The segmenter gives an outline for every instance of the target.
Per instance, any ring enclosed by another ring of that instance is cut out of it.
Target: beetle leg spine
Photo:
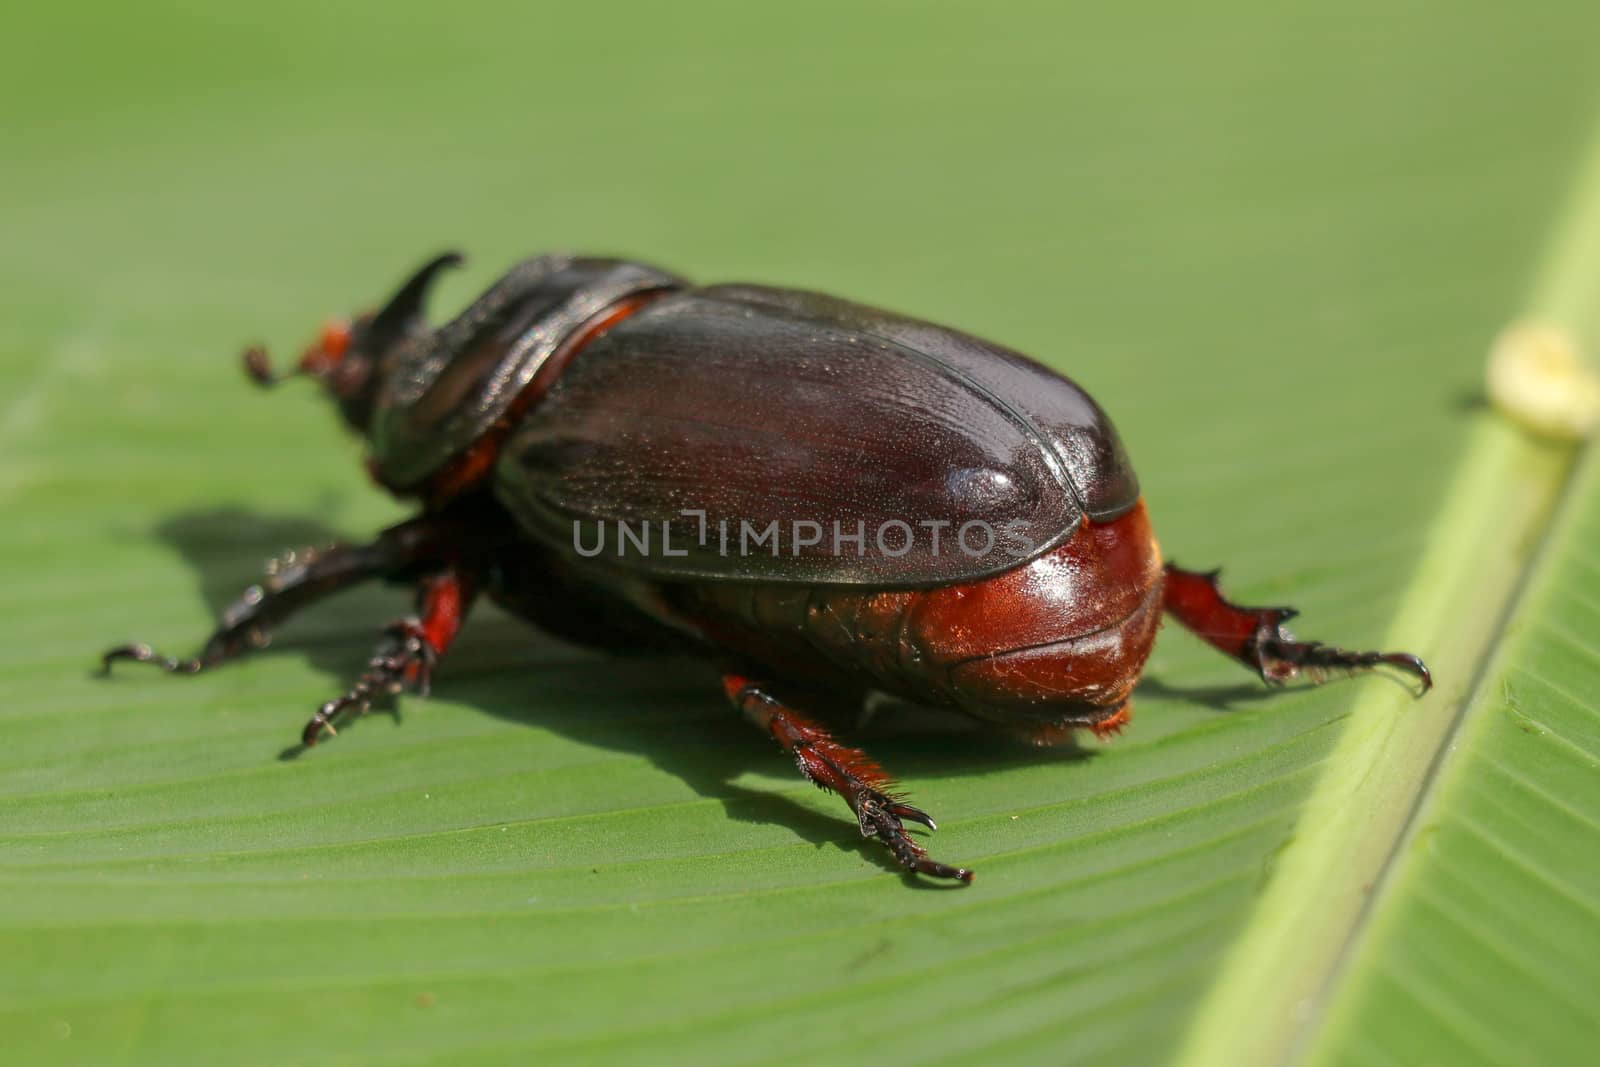
[[[457,635],[479,584],[474,577],[455,568],[425,578],[418,588],[418,615],[393,621],[383,631],[388,645],[369,660],[366,671],[344,694],[323,704],[306,724],[301,733],[301,743],[306,747],[315,746],[324,731],[337,737],[336,722],[353,711],[356,716],[367,714],[376,698],[397,696],[408,685],[414,686],[419,696],[428,696],[433,668]]]
[[[892,790],[893,778],[864,751],[837,743],[825,728],[786,705],[757,682],[735,673],[724,674],[723,684],[730,701],[755,724],[766,729],[779,745],[793,756],[802,775],[820,788],[840,794],[851,808],[863,836],[881,841],[905,870],[969,884],[973,877],[972,871],[943,864],[929,858],[925,849],[907,834],[901,820],[908,819],[936,830],[933,820],[921,810],[904,802],[900,794]]]
[[[1342,669],[1352,674],[1382,665],[1392,666],[1419,679],[1419,697],[1433,687],[1431,672],[1421,658],[1411,653],[1352,651],[1314,641],[1298,641],[1282,624],[1299,613],[1290,607],[1250,608],[1231,603],[1222,593],[1217,579],[1221,569],[1205,572],[1188,571],[1169,562],[1165,566],[1163,593],[1165,610],[1204,641],[1252,669],[1269,685],[1282,685],[1305,673],[1315,684],[1324,681],[1327,669]]]

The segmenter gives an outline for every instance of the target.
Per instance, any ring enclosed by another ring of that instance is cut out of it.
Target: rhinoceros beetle
[[[1120,732],[1163,612],[1272,684],[1389,664],[1432,684],[1416,655],[1351,651],[1296,639],[1283,626],[1292,609],[1240,607],[1223,598],[1215,576],[1163,563],[1130,460],[1106,413],[1075,383],[1009,349],[940,326],[816,293],[743,284],[702,287],[652,266],[616,259],[547,254],[518,264],[449,324],[430,330],[423,313],[429,286],[461,257],[446,253],[423,265],[378,312],[326,327],[295,370],[323,382],[348,426],[365,440],[372,478],[420,510],[372,541],[288,554],[222,614],[219,626],[195,658],[170,659],[139,643],[110,649],[103,664],[127,658],[193,674],[268,643],[272,627],[324,596],[373,578],[414,587],[418,612],[391,625],[362,678],[314,713],[301,735],[305,747],[408,685],[422,691],[480,593],[556,636],[616,649],[690,647],[721,665],[727,699],[790,754],[807,780],[843,796],[865,836],[881,841],[906,870],[968,883],[971,871],[933,861],[903,822],[934,826],[865,752],[841,743],[817,713],[879,693],[954,709],[1038,745]],[[244,364],[260,384],[276,382],[263,350],[249,350]]]

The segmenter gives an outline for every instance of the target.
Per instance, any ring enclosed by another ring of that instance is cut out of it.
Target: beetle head
[[[380,310],[359,315],[352,320],[331,320],[305,350],[294,371],[285,376],[304,375],[318,379],[336,402],[347,425],[363,434],[371,421],[373,403],[381,380],[380,369],[393,351],[427,328],[424,312],[425,295],[441,271],[461,264],[464,258],[457,252],[441,254],[419,268]],[[265,349],[258,346],[244,352],[246,374],[263,387],[273,385],[282,379],[272,371]]]

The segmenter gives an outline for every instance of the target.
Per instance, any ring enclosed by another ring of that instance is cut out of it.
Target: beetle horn
[[[421,267],[402,286],[384,307],[374,316],[367,329],[368,337],[384,338],[404,332],[415,319],[421,316],[426,295],[439,273],[443,270],[460,266],[465,261],[462,254],[452,251],[437,256]]]
[[[421,316],[423,301],[440,271],[461,265],[465,259],[459,252],[451,251],[437,256],[418,269],[401,287],[383,308],[368,321],[363,331],[364,339],[370,347],[375,339],[379,348],[403,333]],[[322,373],[303,361],[299,367],[281,375],[274,371],[264,346],[249,347],[243,354],[244,369],[251,380],[263,388],[273,386],[290,377],[308,373]]]

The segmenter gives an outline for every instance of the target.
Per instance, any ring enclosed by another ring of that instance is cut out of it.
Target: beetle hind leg
[[[904,802],[889,774],[863,751],[841,744],[832,737],[825,727],[783,703],[759,684],[739,675],[727,674],[722,681],[730,701],[755,724],[766,729],[781,746],[794,757],[800,772],[811,782],[844,798],[857,818],[862,835],[882,842],[907,871],[970,884],[974,872],[934,861],[906,831],[904,821],[909,820],[936,830],[935,822],[921,810]]]
[[[1355,673],[1385,664],[1417,677],[1422,694],[1432,687],[1431,674],[1422,660],[1414,654],[1347,650],[1312,641],[1298,641],[1282,624],[1298,614],[1292,607],[1248,608],[1230,603],[1222,594],[1217,579],[1220,571],[1192,572],[1168,563],[1165,568],[1164,609],[1192,632],[1216,648],[1254,670],[1268,684],[1283,684],[1303,674],[1318,684],[1333,670]]]
[[[466,573],[451,568],[422,580],[418,588],[418,614],[394,621],[384,628],[384,640],[358,680],[343,694],[323,704],[304,726],[300,740],[305,747],[315,746],[324,733],[336,737],[338,722],[366,714],[377,700],[393,699],[409,686],[424,698],[429,692],[432,671],[458,633],[475,593],[476,582]]]

